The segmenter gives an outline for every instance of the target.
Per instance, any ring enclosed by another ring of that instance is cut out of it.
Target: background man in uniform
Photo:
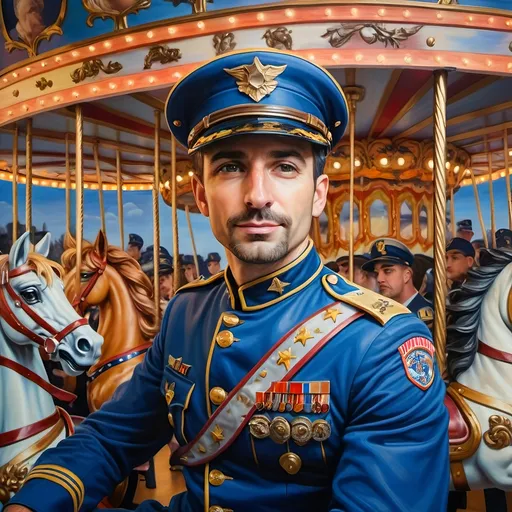
[[[135,466],[146,460],[175,435],[181,447],[174,456],[182,465],[188,491],[173,498],[169,510],[176,512],[278,511],[283,512],[380,510],[398,512],[428,512],[445,510],[448,490],[448,416],[443,401],[445,389],[434,359],[434,350],[428,329],[402,305],[347,282],[323,266],[309,236],[313,218],[321,217],[327,198],[329,179],[323,172],[326,154],[340,141],[348,121],[348,104],[337,82],[325,70],[296,55],[268,50],[230,52],[196,69],[174,87],[166,104],[169,129],[194,155],[193,193],[201,213],[209,217],[213,233],[226,250],[228,270],[206,281],[197,281],[182,288],[168,304],[160,333],[128,383],[117,390],[114,398],[81,424],[74,435],[42,455],[13,501],[37,512],[91,510]],[[144,502],[138,512],[167,510],[156,502]]]
[[[142,248],[144,244],[144,242],[141,236],[133,233],[129,235],[128,248],[126,252],[133,258],[137,261],[140,261],[141,256],[142,252]]]
[[[497,230],[495,235],[496,241],[496,247],[499,248],[512,249],[512,230],[504,228]]]
[[[160,297],[161,301],[165,301],[165,306],[174,294],[173,271],[173,259],[165,247],[160,246],[159,253],[159,279]],[[140,262],[142,269],[150,279],[153,279],[154,273],[154,250],[153,246],[149,246],[142,254]]]
[[[366,262],[370,260],[370,254],[354,254],[354,283],[373,291],[379,291],[378,285],[375,273],[364,270],[361,268]],[[349,268],[348,256],[342,256],[336,260],[338,267],[338,273],[348,280]]]
[[[414,262],[414,256],[405,244],[390,238],[384,238],[374,242],[371,248],[371,259],[362,266],[363,270],[376,273],[379,290],[381,294],[402,304],[415,314],[430,327],[433,320],[433,313],[432,304],[425,299],[414,287],[412,266]]]
[[[198,279],[199,276],[197,267],[196,267],[194,259],[192,255],[184,255],[182,259],[182,265],[184,270],[184,274],[186,279],[188,283],[190,283]]]
[[[465,280],[469,271],[473,266],[475,262],[475,250],[472,244],[468,240],[458,237],[454,237],[448,244],[446,248],[446,263],[447,279],[451,282],[450,289],[457,287]]]
[[[208,270],[211,276],[212,276],[218,273],[222,270],[220,264],[221,258],[219,254],[215,252],[211,252],[213,253],[208,253],[208,255],[206,261]]]
[[[470,242],[473,238],[474,234],[472,227],[472,221],[469,219],[465,219],[457,222],[457,226],[456,237],[462,238]]]

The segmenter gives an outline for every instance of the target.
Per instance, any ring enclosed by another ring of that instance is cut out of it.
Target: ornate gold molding
[[[82,0],[82,4],[89,14],[86,21],[88,26],[92,27],[95,20],[99,18],[104,19],[112,19],[114,22],[114,31],[122,30],[127,28],[127,16],[130,14],[137,14],[140,10],[149,8],[151,4],[151,0],[135,0],[131,6],[125,9],[121,10],[112,9],[108,12],[96,4],[96,0]]]
[[[167,64],[171,62],[176,62],[180,60],[182,56],[181,51],[176,48],[170,48],[165,45],[160,45],[156,46],[153,46],[149,51],[144,60],[144,69],[150,69],[155,62],[159,62],[161,64]]]
[[[499,415],[493,415],[489,417],[489,430],[485,432],[483,437],[486,445],[491,449],[498,450],[505,448],[512,445],[512,424],[509,419]]]
[[[55,22],[42,30],[32,41],[27,41],[21,38],[17,40],[12,39],[6,26],[3,14],[3,7],[0,7],[0,23],[2,34],[5,40],[5,48],[9,53],[16,49],[27,51],[29,57],[35,57],[37,54],[37,49],[41,41],[50,39],[54,35],[62,35],[63,33],[61,26],[66,14],[67,0],[61,0],[61,6]]]
[[[291,35],[292,31],[285,27],[283,26],[274,29],[268,29],[261,38],[265,40],[268,47],[280,50],[292,50],[293,40]]]
[[[215,34],[213,37],[213,45],[217,56],[234,50],[236,46],[235,37],[232,32],[227,32],[225,33]]]
[[[106,74],[114,74],[119,72],[123,66],[118,62],[109,61],[107,65],[104,64],[101,59],[94,59],[83,62],[81,67],[74,70],[71,74],[72,81],[75,83],[79,83],[87,78],[95,77],[99,74],[100,70]]]
[[[41,79],[37,81],[36,82],[35,86],[42,91],[46,89],[47,87],[50,88],[53,86],[53,82],[52,80],[48,80],[44,77],[41,77]]]

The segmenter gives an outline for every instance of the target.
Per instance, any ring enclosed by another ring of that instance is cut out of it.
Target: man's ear
[[[315,189],[312,213],[313,217],[317,218],[321,215],[324,210],[327,199],[327,196],[329,188],[329,177],[325,174],[321,174],[316,180],[316,184]]]
[[[468,263],[470,267],[473,267],[475,263],[475,259],[473,257],[469,256],[467,258]]]
[[[209,217],[209,210],[204,186],[200,179],[194,174],[191,181],[192,189],[195,200],[197,206],[200,211],[204,216]]]

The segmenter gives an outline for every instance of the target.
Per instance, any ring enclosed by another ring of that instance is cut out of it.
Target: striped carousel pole
[[[160,236],[159,215],[159,194],[160,172],[160,134],[161,114],[160,110],[154,110],[155,130],[154,139],[154,174],[152,194],[153,210],[153,249],[154,271],[153,279],[155,311],[158,325],[160,321],[160,300],[159,277]]]
[[[78,294],[81,286],[80,276],[82,264],[82,248],[83,232],[84,210],[83,204],[84,202],[83,164],[83,115],[81,105],[75,107],[76,124],[75,163],[76,200],[76,263],[75,288]]]
[[[12,231],[12,244],[16,241],[18,237],[18,190],[17,186],[18,182],[18,148],[19,130],[17,125],[15,125],[13,137],[13,146],[12,169],[12,216],[13,220]]]
[[[438,365],[443,375],[446,368],[446,307],[447,285],[445,249],[446,245],[446,156],[447,152],[446,135],[446,108],[447,70],[435,70],[434,75],[434,161],[434,223],[435,227],[434,248],[434,307],[435,311],[434,326],[434,339]]]

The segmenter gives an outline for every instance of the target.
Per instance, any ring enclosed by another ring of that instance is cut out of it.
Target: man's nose
[[[273,200],[269,177],[267,172],[263,169],[259,168],[253,168],[246,174],[246,182],[245,203],[249,208],[260,209],[267,207],[268,208],[272,206],[274,201]]]

